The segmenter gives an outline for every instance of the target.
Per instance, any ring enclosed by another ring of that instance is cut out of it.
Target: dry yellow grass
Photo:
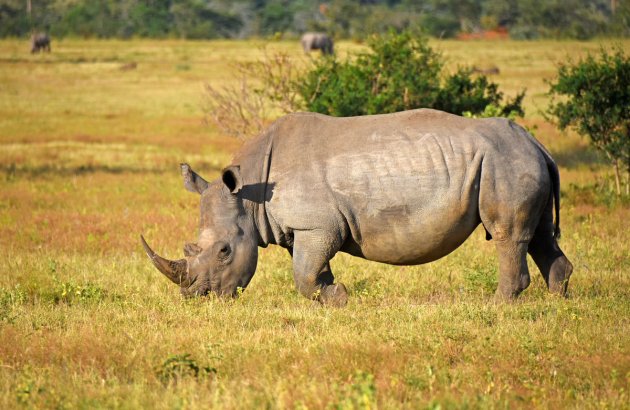
[[[73,408],[563,408],[630,408],[630,262],[629,207],[619,204],[605,205],[610,197],[587,188],[611,172],[581,139],[572,134],[562,136],[535,111],[547,107],[545,78],[552,78],[557,61],[598,49],[599,43],[434,41],[453,67],[459,64],[500,67],[496,79],[509,96],[527,87],[525,124],[538,127],[535,135],[550,148],[560,165],[563,184],[563,248],[576,267],[568,301],[550,297],[533,265],[532,286],[512,305],[493,305],[490,297],[496,282],[496,260],[493,247],[478,231],[455,253],[433,264],[415,267],[391,267],[338,254],[332,265],[339,279],[348,285],[352,296],[347,309],[324,309],[305,300],[294,291],[289,255],[279,247],[264,250],[252,284],[239,300],[181,300],[176,289],[152,268],[139,246],[138,234],[144,233],[164,256],[179,257],[182,244],[195,238],[199,199],[182,188],[177,164],[187,160],[208,177],[215,177],[239,144],[203,124],[200,106],[203,83],[222,84],[232,82],[230,61],[257,59],[261,42],[103,41],[54,41],[51,55],[30,56],[26,42],[3,40],[0,49],[0,407]],[[298,43],[279,42],[268,45],[302,58]],[[341,43],[341,54],[361,46]]]

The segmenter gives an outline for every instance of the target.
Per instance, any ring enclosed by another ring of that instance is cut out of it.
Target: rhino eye
[[[231,249],[228,243],[222,242],[220,242],[215,245],[216,253],[217,257],[220,259],[225,259],[230,255],[231,251]]]

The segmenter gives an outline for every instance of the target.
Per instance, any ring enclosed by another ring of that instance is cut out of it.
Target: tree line
[[[427,35],[444,38],[454,37],[461,33],[475,33],[497,29],[506,30],[513,39],[559,38],[587,39],[598,36],[630,37],[630,1],[616,0],[45,0],[0,0],[0,36],[26,36],[33,31],[45,31],[57,37],[69,36],[129,38],[133,37],[207,39],[279,36],[294,37],[305,31],[325,31],[337,38],[363,39],[373,33],[383,33],[389,30],[421,29]]]

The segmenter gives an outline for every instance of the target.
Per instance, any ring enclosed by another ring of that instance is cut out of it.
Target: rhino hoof
[[[548,288],[551,293],[566,297],[567,297],[568,283],[573,270],[573,266],[566,257],[562,257],[555,262],[550,273]]]
[[[322,290],[321,297],[321,303],[327,306],[338,307],[344,307],[347,305],[348,297],[347,289],[343,283],[336,283],[336,284],[327,286]]]
[[[498,304],[505,303],[511,303],[516,301],[518,296],[518,292],[503,292],[499,290],[497,290],[494,295],[494,302]]]

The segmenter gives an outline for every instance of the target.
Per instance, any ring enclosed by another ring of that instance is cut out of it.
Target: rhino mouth
[[[140,236],[142,244],[147,255],[151,260],[155,267],[169,279],[174,283],[183,287],[188,287],[195,281],[190,279],[188,272],[188,263],[187,259],[171,260],[162,257],[153,251],[142,235]]]

